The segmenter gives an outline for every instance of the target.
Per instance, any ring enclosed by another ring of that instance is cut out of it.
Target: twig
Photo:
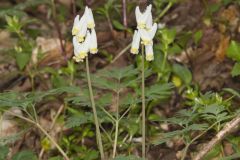
[[[226,123],[225,127],[219,132],[217,134],[211,141],[204,145],[204,146],[193,159],[194,160],[199,160],[203,159],[204,156],[218,143],[228,134],[230,133],[239,125],[240,121],[240,116],[237,116],[237,117],[230,121],[231,122]]]
[[[10,111],[4,111],[12,115],[28,122],[32,124],[33,124],[44,133],[47,137],[56,147],[65,159],[66,160],[70,160],[70,159],[67,155],[63,150],[52,137],[50,134],[48,134],[46,130],[38,123],[30,119],[14,113]]]
[[[63,42],[63,40],[61,30],[59,24],[57,20],[56,13],[56,9],[55,2],[54,0],[50,1],[52,2],[52,9],[53,19],[57,32],[60,43],[61,49],[61,53],[65,61],[67,62],[67,60],[65,48]]]
[[[75,0],[71,0],[72,7],[72,11],[74,18],[76,15],[76,5]]]
[[[51,131],[55,125],[57,119],[64,108],[64,105],[61,105],[57,112],[57,113],[54,118],[51,124],[50,129]],[[39,159],[41,159],[44,153],[44,148],[42,148],[39,154]]]
[[[127,22],[127,17],[126,4],[126,0],[122,0],[122,7],[123,21],[124,26],[126,29],[128,25]],[[127,33],[125,29],[124,34],[125,39],[127,37]]]
[[[120,57],[131,47],[131,42],[130,44],[126,46],[123,50],[120,51],[117,55],[111,62],[112,63],[113,63]]]

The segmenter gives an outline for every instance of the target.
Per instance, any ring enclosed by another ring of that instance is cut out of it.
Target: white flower
[[[79,42],[83,42],[86,35],[87,29],[88,14],[88,10],[86,8],[82,17],[81,16],[79,23],[78,21],[76,28],[77,26],[78,33],[75,35],[77,35],[77,39]]]
[[[133,54],[138,54],[139,50],[140,40],[140,35],[138,31],[136,30],[135,30],[132,43],[131,50],[130,52]]]
[[[74,22],[72,30],[72,35],[74,36],[78,34],[79,30],[78,26],[79,27],[80,18],[79,20],[79,15],[77,15],[74,20]]]
[[[148,16],[146,23],[146,29],[149,30],[150,30],[153,25],[153,19],[152,14],[151,12]]]
[[[92,11],[90,8],[86,7],[85,9],[87,12],[87,26],[89,29],[93,29],[95,26],[95,24]]]
[[[151,61],[154,60],[153,46],[152,44],[150,45],[146,45],[145,48],[146,59],[147,61]]]
[[[75,35],[73,38],[74,54],[74,55],[73,59],[77,62],[83,61],[83,60],[87,55],[87,54],[89,51],[90,35],[90,34],[88,31],[87,34],[85,41],[83,43],[79,43]]]
[[[142,14],[140,10],[138,5],[135,10],[136,19],[138,27],[138,29],[144,29],[146,27],[147,19],[148,19],[150,14],[151,14],[152,4],[151,6],[150,4]]]
[[[96,54],[98,51],[97,46],[98,48],[97,39],[96,33],[95,29],[92,29],[91,31],[89,45],[90,53],[92,54]]]
[[[156,33],[157,29],[157,25],[155,22],[154,24],[150,29],[150,30],[143,29],[139,29],[140,37],[141,35],[142,43],[145,45],[149,45],[151,44],[154,37]]]

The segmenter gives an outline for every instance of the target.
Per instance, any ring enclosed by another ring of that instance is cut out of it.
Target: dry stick
[[[218,143],[228,134],[230,133],[239,125],[240,121],[240,116],[237,116],[237,117],[230,121],[231,122],[226,123],[225,127],[219,132],[217,134],[212,140],[205,145],[204,146],[193,159],[194,160],[199,160],[203,159],[204,156]]]
[[[61,49],[61,53],[65,61],[67,62],[67,60],[65,48],[63,42],[63,40],[61,31],[58,21],[57,23],[56,12],[55,2],[56,1],[52,0],[52,5],[53,19],[57,32],[60,43]]]
[[[123,21],[124,27],[127,28],[127,18],[126,5],[126,0],[122,0],[122,7]],[[125,29],[124,34],[125,39],[127,37],[127,33]]]
[[[57,112],[57,113],[54,118],[51,124],[50,129],[51,131],[55,125],[57,119],[64,108],[64,105],[61,105]],[[44,153],[44,148],[42,148],[39,155],[39,159],[41,159]]]
[[[93,111],[94,119],[96,130],[96,134],[98,146],[99,150],[100,150],[101,160],[105,160],[105,158],[104,154],[102,141],[100,129],[99,123],[98,119],[97,114],[95,103],[93,95],[91,80],[90,76],[89,65],[88,57],[86,57],[86,62],[87,78],[89,90],[89,92],[91,103],[91,104]]]
[[[75,0],[71,0],[72,8],[73,15],[75,18],[76,14],[76,5]]]
[[[131,42],[130,44],[126,46],[123,50],[120,51],[117,55],[111,62],[112,63],[113,63],[120,57],[129,49],[130,49],[131,45]]]
[[[142,45],[142,88],[141,86],[142,90],[142,158],[145,159],[146,157],[146,123],[145,125],[146,121],[146,114],[145,111],[146,113],[145,109],[146,111],[145,102],[145,75],[144,70],[145,72],[144,64],[145,60],[144,53],[144,45]]]
[[[70,160],[70,159],[67,155],[63,150],[52,137],[40,124],[30,119],[14,113],[10,111],[4,111],[12,115],[28,122],[35,125],[38,129],[40,129],[47,137],[56,147],[65,159],[66,160]]]

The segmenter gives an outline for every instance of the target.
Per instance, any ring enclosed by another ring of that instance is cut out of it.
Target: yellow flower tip
[[[80,42],[80,43],[84,41],[85,36],[79,35],[77,37],[78,42]]]
[[[139,22],[138,24],[138,28],[141,29],[145,29],[146,25],[144,22]]]
[[[95,27],[95,23],[93,22],[89,22],[87,25],[87,26],[89,29],[93,29]]]
[[[78,56],[79,58],[84,59],[86,56],[87,58],[87,52],[80,52]]]
[[[84,58],[87,57],[87,52],[80,52],[78,55],[73,57],[73,59],[77,62],[83,62]]]
[[[154,60],[154,56],[151,54],[146,54],[146,60],[149,61],[153,61]]]
[[[90,53],[92,54],[96,54],[98,51],[98,49],[96,48],[90,48]]]
[[[143,39],[142,40],[142,44],[146,45],[150,45],[151,44],[151,40]]]
[[[131,48],[130,52],[133,54],[138,54],[138,49],[136,48]]]
[[[179,77],[174,75],[172,78],[172,80],[173,84],[177,87],[180,87],[182,84],[182,82],[180,78]]]
[[[79,62],[83,62],[83,59],[79,58],[81,57],[74,56],[73,59],[78,63]]]
[[[75,26],[72,30],[72,35],[74,36],[78,34],[79,30],[79,28],[78,30]]]

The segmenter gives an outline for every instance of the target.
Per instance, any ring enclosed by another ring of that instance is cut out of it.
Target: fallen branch
[[[228,134],[230,133],[239,125],[240,121],[240,116],[237,116],[237,117],[230,121],[231,122],[226,123],[226,124],[223,129],[219,132],[218,133],[213,139],[202,147],[202,148],[198,153],[193,159],[194,160],[199,160],[203,159],[204,156],[218,143]]]

